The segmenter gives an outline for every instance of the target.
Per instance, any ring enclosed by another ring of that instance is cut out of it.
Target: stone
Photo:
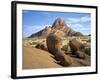
[[[83,51],[84,47],[82,43],[81,43],[75,39],[73,39],[69,41],[69,44],[72,52],[81,51]]]
[[[61,43],[61,38],[58,36],[53,34],[49,34],[49,35],[46,40],[47,45],[48,49],[48,50],[50,53],[55,54],[57,51],[61,49],[62,41]]]
[[[75,39],[74,39],[69,42],[69,43],[71,50],[72,54],[76,55],[76,57],[83,59],[85,58],[84,48],[83,44],[79,42]]]
[[[85,53],[81,51],[76,51],[75,53],[78,58],[84,59],[85,57]]]
[[[72,58],[68,55],[67,55],[62,51],[58,51],[55,55],[55,59],[60,62],[59,64],[63,66],[70,66],[72,63]]]
[[[35,47],[39,49],[41,49],[47,51],[48,51],[48,49],[46,45],[41,43],[39,45],[38,43]]]

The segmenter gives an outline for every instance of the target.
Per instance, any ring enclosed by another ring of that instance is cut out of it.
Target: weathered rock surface
[[[61,52],[61,43],[62,45],[61,38],[59,36],[52,34],[50,34],[47,38],[47,43],[48,51],[54,55],[56,60],[60,62],[58,63],[63,66],[68,66],[72,64],[72,60],[70,56],[66,55],[62,50]]]
[[[67,55],[62,51],[58,51],[55,55],[55,59],[60,62],[58,63],[63,66],[70,66],[72,63],[72,58],[68,55]]]
[[[84,47],[84,45],[75,39],[73,39],[69,41],[69,44],[72,52],[81,51],[83,51]]]
[[[53,33],[58,33],[63,36],[82,36],[83,34],[79,32],[74,31],[71,27],[69,27],[65,21],[61,18],[57,18],[51,26],[47,26],[43,29],[37,32],[38,33],[33,33],[33,34],[29,36],[29,38],[36,37],[43,37],[43,38],[48,36],[50,33],[55,32]]]
[[[56,54],[57,51],[61,49],[61,43],[62,45],[61,38],[59,36],[52,34],[50,34],[47,38],[47,42],[46,40],[47,43],[48,51],[53,54]]]
[[[78,42],[76,39],[72,39],[69,43],[71,50],[72,54],[76,55],[78,58],[85,58],[84,47],[82,44],[83,43]]]
[[[85,53],[81,51],[76,51],[75,53],[78,58],[80,58],[84,59],[85,57]]]

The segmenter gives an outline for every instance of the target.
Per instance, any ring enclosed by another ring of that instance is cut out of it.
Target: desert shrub
[[[90,56],[91,54],[91,48],[85,48],[85,53]]]
[[[88,39],[87,42],[91,42],[91,39]]]
[[[36,45],[38,43],[36,42],[32,42],[28,44],[32,45]]]

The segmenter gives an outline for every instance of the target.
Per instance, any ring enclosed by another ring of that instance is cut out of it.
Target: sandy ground
[[[27,47],[23,46],[23,69],[34,69],[39,68],[37,69],[42,68],[55,68],[64,67],[56,63],[57,61],[53,58],[54,56],[48,52],[43,50],[31,47]],[[68,67],[75,67],[79,66],[77,67],[84,66],[90,66],[90,57],[86,55],[86,58],[85,59],[81,59],[73,57],[72,58],[73,62],[71,63],[73,64]]]
[[[28,69],[41,68],[48,68],[61,67],[61,66],[55,63],[55,59],[51,58],[54,56],[49,53],[45,51],[38,49],[30,47],[23,47],[23,69]]]

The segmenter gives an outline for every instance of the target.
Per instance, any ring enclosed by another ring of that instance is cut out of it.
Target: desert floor
[[[27,47],[23,46],[23,69],[34,69],[38,68],[36,69],[43,68],[56,68],[65,67],[56,63],[58,62],[54,59],[54,56],[50,53],[46,51],[32,47]],[[73,64],[67,67],[73,67],[80,66],[78,67],[83,66],[90,66],[90,58],[87,54],[85,59],[80,59],[72,56],[73,62],[71,63]]]

